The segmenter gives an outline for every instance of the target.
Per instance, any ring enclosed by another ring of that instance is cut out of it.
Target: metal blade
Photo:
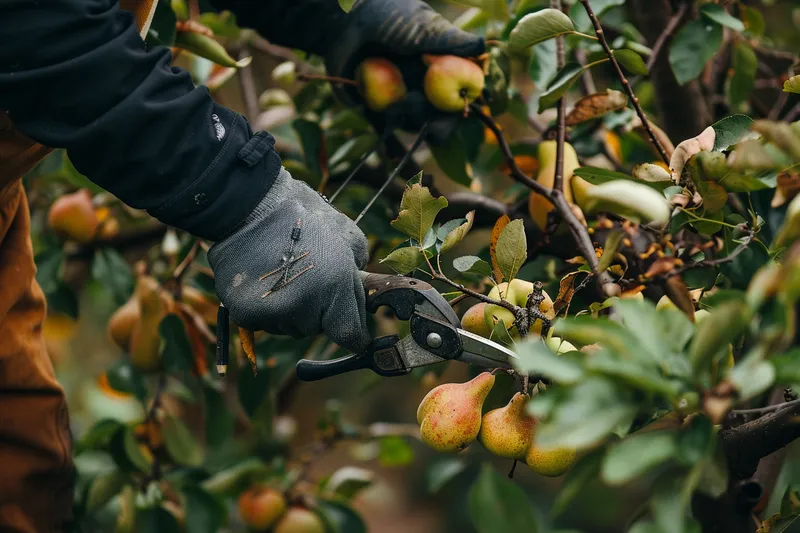
[[[491,368],[497,367],[508,368],[512,367],[511,360],[519,357],[511,350],[495,342],[461,329],[456,329],[462,345],[463,352],[458,358],[464,362]]]

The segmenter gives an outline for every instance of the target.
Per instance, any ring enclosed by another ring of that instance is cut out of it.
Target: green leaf
[[[518,271],[527,259],[527,242],[524,227],[524,222],[520,219],[516,219],[507,224],[501,233],[496,246],[496,260],[499,268],[503,275],[503,279],[509,282],[514,279]]]
[[[791,77],[784,82],[783,91],[791,93],[800,94],[800,75],[796,75]]]
[[[751,318],[751,313],[746,303],[742,300],[730,300],[723,303],[714,309],[710,313],[701,323],[696,326],[696,332],[689,348],[689,356],[693,367],[699,371],[707,370],[707,366],[716,354],[727,348],[728,344],[737,339],[749,326]]]
[[[326,484],[325,490],[333,492],[347,500],[351,499],[359,492],[372,484],[374,477],[373,472],[365,469],[352,466],[344,466],[333,473]]]
[[[208,445],[213,448],[220,446],[228,440],[232,433],[234,425],[234,417],[230,410],[227,406],[221,393],[211,386],[203,384],[204,401],[205,438]]]
[[[574,26],[569,16],[556,9],[548,8],[523,16],[511,32],[508,41],[511,51],[519,51],[558,36],[574,32]]]
[[[461,273],[466,273],[477,274],[483,276],[492,276],[492,270],[489,263],[476,256],[463,256],[455,259],[453,262],[453,267]]]
[[[541,43],[533,47],[528,68],[528,73],[534,85],[534,91],[528,101],[528,109],[532,110],[538,110],[541,95],[545,92],[547,87],[555,77],[558,71],[556,60],[556,44],[555,40],[550,40]]]
[[[711,125],[715,132],[714,151],[720,152],[726,150],[731,146],[735,145],[743,141],[759,137],[750,130],[755,121],[746,115],[739,114],[735,114],[722,119]]]
[[[517,344],[515,351],[519,357],[512,360],[513,365],[516,370],[531,375],[541,375],[549,378],[558,383],[567,385],[576,383],[583,378],[584,373],[579,364],[567,358],[556,355],[545,345],[541,338],[529,338]]]
[[[602,478],[604,482],[612,486],[622,485],[640,476],[671,458],[676,452],[677,447],[674,435],[668,433],[655,431],[631,436],[612,446],[605,457],[602,468]]]
[[[651,502],[651,508],[656,522],[663,533],[684,533],[686,522],[685,510],[687,503],[682,500],[681,483],[682,479],[676,475],[669,475],[661,478],[656,484]]]
[[[442,243],[441,252],[445,252],[451,249],[465,237],[471,228],[474,220],[475,212],[474,210],[466,213],[466,222],[458,226],[447,233]]]
[[[414,456],[413,450],[407,441],[403,438],[399,436],[385,436],[380,439],[379,444],[379,461],[382,466],[391,467],[404,466],[413,462]]]
[[[585,316],[570,317],[559,319],[554,323],[554,335],[574,344],[580,346],[598,343],[625,355],[637,349],[638,345],[630,332],[619,324],[605,319],[597,319]]]
[[[115,496],[120,493],[125,484],[129,479],[128,475],[116,469],[100,475],[93,479],[86,496],[85,508],[88,513],[93,513],[110,501]]]
[[[344,503],[337,501],[321,499],[317,501],[317,508],[315,509],[327,526],[326,533],[367,533],[367,528],[359,514],[353,509]]]
[[[417,246],[410,246],[397,249],[393,251],[386,257],[379,262],[385,264],[400,274],[406,274],[414,270],[424,262],[425,258],[422,251]]]
[[[666,311],[657,311],[655,306],[648,301],[625,300],[621,299],[614,303],[614,309],[622,319],[629,333],[638,339],[641,344],[651,355],[654,360],[665,362],[667,357],[670,352],[682,353],[694,330],[693,324],[684,313],[674,313]]]
[[[674,399],[680,391],[680,385],[663,377],[660,372],[658,367],[650,361],[643,361],[641,357],[636,361],[620,357],[607,350],[601,350],[588,359],[585,366],[588,371],[610,377],[636,388],[649,393],[657,393],[665,396],[670,399]]]
[[[293,121],[292,126],[299,138],[302,149],[306,167],[312,171],[317,176],[321,178],[322,172],[320,157],[323,152],[323,135],[319,123],[300,118]]]
[[[597,479],[600,473],[602,462],[605,455],[605,448],[600,448],[591,452],[578,460],[567,473],[565,480],[560,490],[557,495],[552,507],[551,512],[553,516],[558,516],[567,508],[568,504],[576,498],[587,484]]]
[[[185,329],[183,321],[175,314],[171,313],[164,317],[159,324],[159,334],[162,340],[161,356],[166,370],[170,372],[177,372],[191,368],[193,363],[193,359],[191,347]]]
[[[164,421],[162,427],[162,432],[166,449],[169,454],[176,463],[188,466],[197,467],[201,466],[204,461],[203,451],[196,438],[191,433],[187,426],[179,419],[173,416],[168,416]]]
[[[136,513],[136,527],[135,531],[138,533],[152,532],[163,533],[179,533],[181,528],[173,514],[162,507],[156,506],[138,510]]]
[[[468,155],[464,144],[459,135],[450,135],[444,143],[439,145],[430,145],[429,148],[439,168],[451,179],[457,183],[468,187],[471,185],[473,178],[471,167],[468,160]]]
[[[152,461],[152,456],[145,456],[139,447],[139,444],[134,437],[133,430],[127,426],[122,426],[112,438],[109,447],[109,451],[115,463],[122,469],[126,471],[138,470],[141,472],[149,472]]]
[[[96,252],[92,264],[92,277],[96,280],[107,290],[111,293],[115,301],[119,305],[124,304],[129,298],[133,291],[134,283],[131,267],[117,251],[111,248],[102,248]]]
[[[261,461],[263,460],[254,457],[250,457],[241,462],[223,470],[218,471],[212,476],[202,482],[202,488],[211,494],[216,495],[229,495],[244,490],[252,478],[262,478],[272,472],[271,468]]]
[[[226,514],[225,508],[221,502],[199,486],[190,486],[183,486],[182,492],[185,499],[185,523],[186,533],[215,533],[220,530],[225,520]]]
[[[633,74],[645,76],[649,74],[649,71],[644,61],[638,53],[628,49],[619,49],[612,51],[614,52],[614,56],[620,64],[620,65]]]
[[[345,162],[352,163],[360,160],[376,143],[376,137],[373,135],[361,135],[348,140],[340,146],[330,157],[328,161],[329,167],[333,169]]]
[[[391,222],[391,226],[419,242],[423,241],[425,235],[431,227],[438,212],[449,204],[443,196],[435,198],[431,195],[430,190],[418,183],[406,188],[401,200],[400,211],[397,218]]]
[[[446,458],[433,463],[426,472],[428,491],[431,494],[436,494],[449,482],[466,469],[466,465],[461,459],[453,458]]]
[[[667,187],[671,185],[671,182],[657,182],[645,181],[635,178],[631,175],[602,168],[594,167],[579,167],[574,172],[574,174],[584,179],[591,184],[596,185],[618,180],[624,180],[648,186],[658,191],[664,191]]]
[[[82,437],[76,444],[74,448],[74,452],[76,456],[85,451],[102,449],[108,447],[111,440],[116,433],[124,424],[116,420],[108,419],[102,419],[95,423]]]
[[[355,0],[338,0],[338,3],[340,7],[345,13],[349,13],[355,3]]]
[[[728,90],[728,100],[731,108],[735,110],[739,109],[748,102],[755,86],[755,82],[758,64],[758,59],[752,48],[744,42],[738,42],[734,50],[733,65],[733,72],[729,79]],[[705,4],[708,6],[714,5],[712,4]]]
[[[773,356],[770,360],[775,367],[776,375],[776,381],[780,383],[800,383],[800,349],[796,349],[778,356]]]
[[[468,509],[471,520],[478,533],[515,533],[519,532],[536,533],[540,528],[531,503],[523,489],[518,485],[497,473],[489,464],[484,464],[478,477],[470,489],[468,497],[469,501]]]
[[[669,61],[678,83],[682,85],[697,78],[702,72],[706,64],[718,51],[722,43],[723,33],[722,28],[719,24],[698,19],[685,24],[675,37],[669,51]]]
[[[730,373],[729,377],[729,381],[736,386],[738,394],[737,399],[745,401],[761,394],[775,383],[776,372],[775,368],[771,362],[762,360],[760,354],[757,349],[742,361],[736,364]]]
[[[123,360],[119,360],[110,365],[106,371],[106,375],[111,388],[120,392],[133,394],[140,399],[144,399],[147,394],[147,390],[146,383],[143,376],[135,369],[129,361]]]
[[[615,230],[610,233],[604,244],[602,256],[599,259],[597,268],[597,272],[600,273],[604,272],[612,263],[615,257],[618,246],[626,234],[620,230]]]
[[[580,31],[585,32],[589,32],[593,31],[593,26],[583,5],[579,2],[575,2],[570,11],[570,16],[573,21],[576,28]],[[590,0],[589,3],[595,15],[599,18],[613,7],[624,5],[625,0]]]
[[[559,71],[553,80],[548,86],[547,90],[541,96],[539,102],[539,113],[555,104],[560,98],[566,94],[583,73],[584,67],[576,63],[568,63],[564,68]]]
[[[513,346],[515,343],[513,339],[508,332],[509,328],[514,327],[514,324],[506,324],[503,319],[499,319],[493,315],[493,320],[496,320],[489,338],[505,346]]]
[[[717,23],[730,28],[738,32],[742,32],[745,28],[743,22],[729,14],[723,7],[717,4],[707,3],[702,5],[700,9],[701,15]]]

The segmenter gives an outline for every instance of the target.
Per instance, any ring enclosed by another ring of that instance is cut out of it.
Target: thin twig
[[[787,122],[793,122],[799,115],[800,117],[800,102],[798,102],[786,115],[783,120]]]
[[[781,91],[778,96],[772,108],[771,108],[767,117],[769,121],[770,120],[774,121],[779,119],[781,112],[786,105],[787,104],[790,93]]]
[[[588,96],[597,92],[596,86],[590,68],[585,68],[581,75],[581,83],[584,94]],[[574,53],[577,61],[580,65],[585,67],[587,63],[587,55],[585,50],[581,49],[576,49]]]
[[[639,102],[630,83],[625,76],[610,47],[605,37],[604,31],[601,26],[588,0],[580,0],[584,7],[594,27],[597,37],[615,69],[615,70],[639,117],[642,122],[643,126],[647,132],[651,142],[656,148],[660,156],[665,163],[669,165],[670,159],[661,143],[655,134],[646,115]]]
[[[715,266],[731,262],[749,246],[754,238],[755,232],[751,229],[748,234],[743,238],[738,246],[728,255],[722,258],[711,260],[704,260],[691,263],[671,272],[666,276],[670,277],[679,275],[688,270],[699,268]]]
[[[557,131],[556,162],[553,189],[559,191],[563,192],[564,188],[564,151],[566,124],[565,122],[566,108],[566,104],[565,95],[558,99],[557,108]],[[560,36],[556,38],[557,58],[557,67],[560,71],[564,66],[565,62],[565,52],[564,37]],[[561,11],[561,0],[550,0],[550,7]]]
[[[800,403],[800,399],[787,402],[785,402],[764,407],[749,409],[743,409],[731,411],[731,415],[747,416],[751,415],[760,416],[770,413],[783,410],[783,409],[792,407]]]
[[[470,295],[463,293],[449,301],[450,307],[454,307],[461,302],[471,297]]]
[[[500,306],[510,311],[516,315],[517,306],[514,305],[507,301],[494,299],[468,288],[463,285],[451,280],[445,275],[434,271],[432,274],[432,279],[443,282],[465,294],[475,298],[483,302]]]
[[[259,115],[258,95],[251,65],[247,65],[243,67],[240,67],[238,72],[240,84],[241,93],[245,109],[245,114],[248,121],[252,124],[256,120]],[[239,58],[242,59],[249,56],[250,52],[247,47],[243,47],[239,54]]]
[[[360,84],[356,81],[351,79],[334,76],[330,76],[321,74],[298,73],[297,75],[297,79],[303,81],[326,81],[333,84],[343,84],[358,87]]]
[[[194,242],[192,247],[184,258],[177,266],[173,272],[173,280],[179,284],[188,269],[188,267],[194,260],[199,252],[201,240],[197,238]]]
[[[667,40],[676,29],[688,8],[688,2],[683,2],[669,20],[666,26],[653,45],[652,52],[646,64],[648,71],[652,69],[657,59]]]

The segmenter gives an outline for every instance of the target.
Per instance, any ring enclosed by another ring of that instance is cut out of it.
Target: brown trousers
[[[30,220],[28,204],[20,178],[51,151],[21,135],[14,129],[5,113],[0,112],[0,530],[26,533],[63,531],[71,516],[72,500],[72,469],[68,413],[63,391],[55,379],[53,367],[46,352],[42,329],[46,311],[46,302],[42,291],[35,279],[35,267],[30,236]]]

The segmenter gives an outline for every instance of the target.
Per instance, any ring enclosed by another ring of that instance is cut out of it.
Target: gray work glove
[[[228,310],[234,323],[247,329],[302,338],[324,333],[337,344],[358,353],[372,340],[366,324],[365,294],[359,272],[368,261],[368,248],[365,236],[348,217],[336,209],[305,183],[294,179],[283,167],[274,184],[245,222],[209,250],[208,259],[214,274],[217,295]],[[259,278],[274,271],[264,279]]]

